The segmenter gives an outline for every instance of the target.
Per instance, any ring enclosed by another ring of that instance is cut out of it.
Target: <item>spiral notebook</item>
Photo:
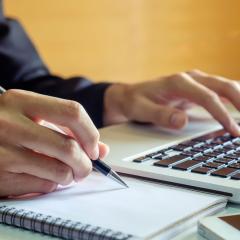
[[[64,188],[60,188],[55,192],[49,194],[27,199],[0,201],[0,223],[6,224],[41,233],[65,239],[75,240],[79,239],[88,240],[107,240],[114,239],[118,240],[129,239],[170,239],[193,224],[195,224],[200,217],[211,214],[225,207],[227,200],[225,197],[190,191],[142,181],[132,178],[124,178],[130,188],[124,188],[97,173],[94,173],[80,183]],[[2,237],[2,230],[0,236]]]

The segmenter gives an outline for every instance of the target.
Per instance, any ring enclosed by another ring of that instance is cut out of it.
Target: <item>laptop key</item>
[[[222,155],[223,155],[223,154],[215,152],[208,152],[203,154],[206,156],[213,157],[218,157]]]
[[[236,138],[230,135],[226,135],[221,137],[220,137],[223,141],[228,142],[226,141],[231,141]]]
[[[174,169],[183,170],[187,170],[192,167],[196,165],[202,164],[198,161],[190,160],[186,160],[188,161],[185,161],[181,163],[177,164],[172,167]]]
[[[182,155],[193,157],[201,156],[202,154],[202,153],[191,151],[186,151],[181,153],[183,154]]]
[[[154,152],[154,153],[147,154],[146,157],[152,158],[157,155],[159,155],[159,156],[163,154],[159,153]]]
[[[226,158],[237,159],[239,159],[240,158],[240,154],[238,153],[232,153],[225,155]]]
[[[223,165],[224,165],[224,164],[216,162],[211,162],[207,163],[203,165],[204,167],[213,168],[218,168]]]
[[[191,172],[202,174],[207,174],[210,170],[211,172],[212,168],[204,167],[198,167],[193,169],[192,168]]]
[[[231,164],[227,167],[233,168],[240,169],[240,163],[234,163],[232,164]]]
[[[147,161],[152,160],[152,159],[146,156],[142,156],[144,157],[140,157],[133,160],[133,162],[138,163],[142,163]]]
[[[232,141],[233,143],[238,142],[240,141],[240,138],[238,137],[232,137]]]
[[[214,158],[206,156],[196,156],[198,157],[195,157],[192,159],[200,162],[205,162]]]
[[[222,168],[220,169],[219,169],[211,173],[211,175],[215,176],[224,177],[224,178],[229,177],[227,176],[235,172],[237,170],[233,168]]]
[[[227,164],[232,161],[233,161],[233,159],[227,158],[221,157],[223,158],[218,158],[213,161],[215,162],[219,162],[220,163]]]
[[[206,144],[203,142],[197,142],[193,141],[189,140],[191,141],[181,142],[181,146],[182,145],[189,147],[194,147],[192,148],[200,147]]]
[[[214,140],[210,142],[213,144],[222,144],[225,142],[219,138],[215,138],[216,139],[212,139]]]
[[[205,153],[213,151],[211,149],[211,148],[203,146],[199,147],[196,147],[192,149],[192,151],[199,152],[204,152]]]
[[[193,148],[189,146],[185,146],[180,144],[172,147],[170,147],[174,150],[179,151],[187,151],[192,149]]]
[[[231,179],[238,180],[240,180],[240,173],[236,173],[238,174],[234,174],[232,177],[231,175]]]
[[[178,162],[186,159],[186,160],[190,158],[183,155],[176,155],[168,158],[166,158],[165,159],[155,162],[153,165],[155,166],[168,167],[172,165],[173,165]]]
[[[159,160],[163,159],[166,155],[158,155],[156,156],[155,156],[151,159],[155,160]]]
[[[226,154],[230,151],[232,151],[230,149],[220,148],[217,149],[216,150],[215,148],[214,153],[222,154]]]
[[[237,147],[240,147],[240,139],[238,138],[234,141],[233,140],[233,144]]]
[[[192,141],[199,142],[209,142],[213,141],[213,137],[212,134],[207,134],[205,135],[191,139]]]
[[[226,151],[229,150],[233,150],[237,148],[236,145],[232,144],[226,144],[228,145],[224,145],[223,149],[226,149]]]

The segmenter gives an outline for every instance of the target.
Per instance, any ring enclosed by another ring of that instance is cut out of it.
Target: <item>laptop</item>
[[[106,162],[111,165],[113,169],[120,173],[159,182],[220,194],[228,196],[230,202],[240,203],[240,138],[231,137],[203,108],[197,107],[188,112],[190,120],[188,125],[182,130],[171,130],[149,125],[130,123],[112,126],[100,129],[101,140],[110,146],[110,154],[106,157]],[[238,112],[230,108],[230,111],[234,118],[240,118]]]

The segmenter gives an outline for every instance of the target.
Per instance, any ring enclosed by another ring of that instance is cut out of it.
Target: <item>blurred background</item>
[[[239,15],[240,5],[240,0],[203,0],[199,1],[187,0],[52,0],[35,1],[31,0],[5,0],[5,12],[9,16],[18,18],[22,23],[35,43],[43,58],[53,72],[64,76],[85,75],[97,81],[137,82],[158,76],[197,68],[212,73],[240,80],[240,19]]]

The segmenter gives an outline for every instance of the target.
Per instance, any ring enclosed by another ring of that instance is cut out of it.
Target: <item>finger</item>
[[[19,90],[9,90],[1,96],[1,100],[7,104],[15,108],[21,109],[27,116],[33,119],[43,119],[69,128],[74,135],[77,140],[82,146],[87,153],[90,158],[95,159],[99,156],[99,151],[98,147],[99,135],[98,131],[83,107],[78,103],[74,101],[66,100],[25,91]]]
[[[212,91],[203,85],[199,83],[192,79],[189,75],[185,74],[181,74],[181,84],[178,84],[176,89],[175,87],[175,93],[179,95],[180,96],[186,97],[192,101],[202,106],[218,121],[222,124],[224,128],[234,136],[239,136],[240,134],[240,130],[237,124],[234,120],[230,115],[221,101],[217,94]]]
[[[32,193],[48,193],[53,191],[57,188],[57,184],[47,180],[42,179],[26,174],[16,174],[12,173],[0,172],[0,197],[17,196]]]
[[[186,99],[179,99],[177,100],[172,100],[171,102],[167,102],[163,105],[167,105],[181,110],[186,110],[193,107],[195,104]]]
[[[70,130],[63,127],[54,125],[44,121],[40,121],[42,122],[38,122],[43,126],[45,126],[49,128],[62,133],[66,135],[66,133],[69,137],[70,136],[74,138],[74,136]],[[105,144],[99,141],[98,145],[99,147],[99,158],[101,159],[105,158],[108,153],[109,153],[109,147]]]
[[[217,76],[209,75],[200,71],[198,71],[194,70],[189,73],[195,80],[204,85],[215,92],[216,92],[221,96],[227,98],[239,111],[240,109],[240,83],[236,81],[227,79],[223,77]]]
[[[1,129],[0,134],[5,143],[17,145],[21,146],[28,149],[33,150],[42,154],[59,160],[72,168],[74,175],[74,179],[77,181],[86,176],[91,172],[92,166],[91,162],[89,158],[79,144],[72,138],[68,136],[39,125],[24,116],[20,115],[21,116],[17,116],[14,123],[6,119],[0,119],[4,125],[4,129]]]
[[[138,106],[135,107],[133,112],[131,114],[131,120],[136,120],[142,122],[149,122],[154,124],[155,125],[161,126],[169,128],[179,129],[184,127],[187,123],[188,119],[186,113],[178,109],[167,106],[157,104],[150,100],[146,98],[142,97],[140,97],[137,102]]]
[[[100,159],[104,159],[109,153],[110,150],[108,145],[105,144],[101,142],[99,142],[99,157]]]
[[[70,130],[65,128],[61,126],[57,126],[46,122],[42,122],[41,125],[44,126],[45,126],[51,129],[64,134],[69,136],[73,138],[74,138],[74,136]],[[109,151],[109,147],[105,144],[99,141],[98,145],[99,147],[99,158],[101,159],[105,157],[108,153]],[[97,159],[92,159],[95,160]]]
[[[35,152],[23,148],[4,145],[6,146],[0,146],[0,167],[1,171],[5,171],[15,173],[23,173],[35,176],[36,177],[54,182],[58,184],[65,185],[70,184],[73,180],[73,173],[71,168],[65,164],[61,163],[59,160],[45,156]]]

